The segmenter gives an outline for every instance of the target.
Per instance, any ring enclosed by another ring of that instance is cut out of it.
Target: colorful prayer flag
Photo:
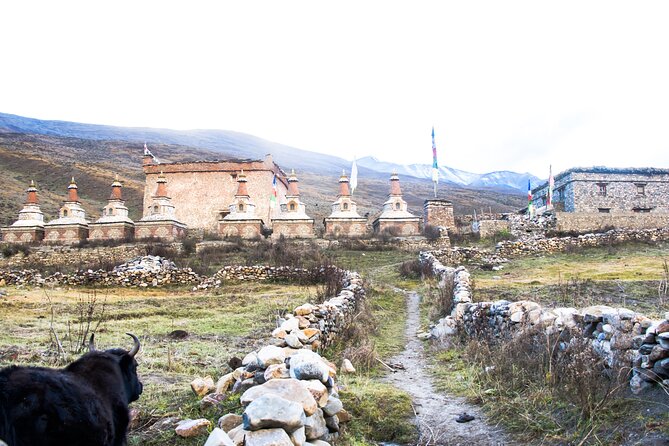
[[[528,179],[528,214],[531,218],[532,214],[532,208],[533,210],[532,201],[531,181],[532,180]]]
[[[277,177],[275,173],[273,178],[272,185],[272,192],[270,196],[270,208],[274,208],[276,206],[277,198]]]

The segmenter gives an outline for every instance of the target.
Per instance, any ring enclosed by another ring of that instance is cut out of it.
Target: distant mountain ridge
[[[460,170],[445,166],[439,167],[439,175],[440,181],[446,181],[463,186],[511,189],[525,191],[527,188],[528,178],[534,186],[538,184],[543,180],[533,175],[528,173],[519,173],[508,171],[497,171],[484,174],[477,174]],[[432,166],[429,164],[413,164],[407,165],[385,162],[381,161],[374,157],[364,157],[356,161],[358,166],[362,166],[374,171],[385,172],[395,171],[400,175],[409,175],[417,178],[432,179]]]
[[[348,160],[334,156],[300,149],[269,141],[252,135],[226,130],[189,130],[183,131],[167,129],[128,127],[119,127],[104,125],[34,119],[0,112],[0,132],[4,131],[62,137],[71,137],[92,140],[108,140],[155,144],[175,144],[206,149],[230,157],[260,159],[270,152],[278,164],[288,169],[293,168],[320,174],[331,174],[350,170],[351,164]],[[528,177],[534,185],[540,182],[538,178],[526,173],[522,174],[507,171],[475,174],[443,166],[439,169],[441,181],[469,187],[484,187],[508,191],[526,191]],[[431,166],[426,164],[403,165],[385,162],[372,157],[365,157],[358,160],[359,175],[377,179],[387,178],[388,174],[395,171],[402,176],[409,176],[428,181],[431,177]]]

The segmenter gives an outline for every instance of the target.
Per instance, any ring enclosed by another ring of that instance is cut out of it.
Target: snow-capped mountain
[[[477,174],[456,169],[445,166],[439,167],[439,177],[440,181],[445,181],[464,186],[479,187],[506,188],[525,191],[527,187],[528,178],[534,186],[539,184],[542,180],[532,174],[526,173],[519,173],[507,171],[499,171],[482,174]],[[432,166],[428,164],[414,164],[406,165],[387,162],[379,160],[374,157],[365,157],[357,160],[357,164],[368,169],[380,172],[390,172],[395,171],[401,176],[406,175],[423,179],[432,179]]]

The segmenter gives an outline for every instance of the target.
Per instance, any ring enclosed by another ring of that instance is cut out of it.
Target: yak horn
[[[88,343],[89,352],[93,352],[96,351],[94,337],[94,333],[92,333],[90,337],[89,344]]]
[[[129,336],[132,337],[134,341],[134,345],[132,349],[130,350],[128,354],[130,357],[134,357],[139,351],[140,347],[140,342],[138,338],[134,334],[130,333],[125,333]]]

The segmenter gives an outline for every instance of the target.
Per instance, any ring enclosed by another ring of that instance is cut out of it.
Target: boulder
[[[175,430],[177,435],[184,438],[196,437],[207,433],[211,425],[210,421],[206,419],[198,419],[194,420],[188,419],[180,422]]]
[[[299,380],[290,378],[278,380],[276,379],[270,380],[261,385],[250,388],[242,395],[240,401],[243,406],[247,406],[255,399],[267,394],[273,394],[281,397],[301,404],[306,415],[309,416],[313,414],[317,411],[318,407],[317,403],[312,395]]]
[[[305,425],[306,419],[303,408],[301,404],[272,394],[267,394],[254,399],[246,408],[243,415],[243,426],[245,430],[256,431],[260,429],[273,428],[280,428],[290,432],[294,431]]]
[[[233,443],[237,446],[243,446],[245,437],[250,431],[243,430],[243,425],[239,425],[228,432],[229,437],[232,439]]]
[[[264,429],[247,433],[245,436],[245,446],[294,446],[289,436],[283,429],[277,428],[271,429]]]
[[[303,425],[302,427],[289,434],[291,440],[294,446],[303,446],[306,441],[306,433],[305,428]]]
[[[193,380],[190,385],[194,393],[200,397],[203,397],[208,394],[216,390],[216,385],[211,377],[208,376],[204,378],[199,377]]]
[[[310,416],[306,417],[305,427],[306,437],[309,441],[318,439],[329,432],[324,419],[322,411],[319,408],[315,413]]]
[[[347,373],[355,373],[356,371],[350,360],[345,358],[342,362],[341,369],[342,372]]]
[[[221,393],[212,393],[205,396],[200,402],[200,407],[201,411],[205,411],[209,410],[216,409],[227,399],[226,395]]]
[[[218,427],[227,433],[239,426],[242,425],[243,421],[242,416],[235,414],[227,414],[219,418],[217,425]]]
[[[290,374],[292,378],[303,380],[317,379],[323,382],[326,382],[329,376],[329,368],[323,362],[318,354],[310,351],[304,350],[292,356],[290,360]]]
[[[215,386],[215,393],[224,393],[231,389],[235,383],[237,379],[234,372],[225,375],[220,378],[217,382]]]
[[[287,346],[293,348],[297,349],[301,349],[303,345],[302,343],[296,335],[292,333],[286,336],[285,336],[284,340]]]
[[[339,413],[343,408],[343,403],[337,398],[333,396],[329,396],[326,404],[321,408],[326,416],[333,416]]]
[[[315,307],[311,304],[307,303],[295,308],[294,313],[299,316],[303,316],[311,314],[314,311]]]
[[[271,346],[266,346],[260,349],[258,353],[258,360],[262,368],[266,368],[270,365],[275,364],[279,364],[284,363],[286,356],[283,349],[279,347],[269,345]]]
[[[266,369],[264,373],[264,378],[266,382],[272,379],[285,379],[290,378],[289,370],[285,363],[280,364],[272,364]]]
[[[319,380],[306,380],[302,382],[308,390],[309,390],[320,408],[326,405],[328,401],[328,391],[325,385]]]

